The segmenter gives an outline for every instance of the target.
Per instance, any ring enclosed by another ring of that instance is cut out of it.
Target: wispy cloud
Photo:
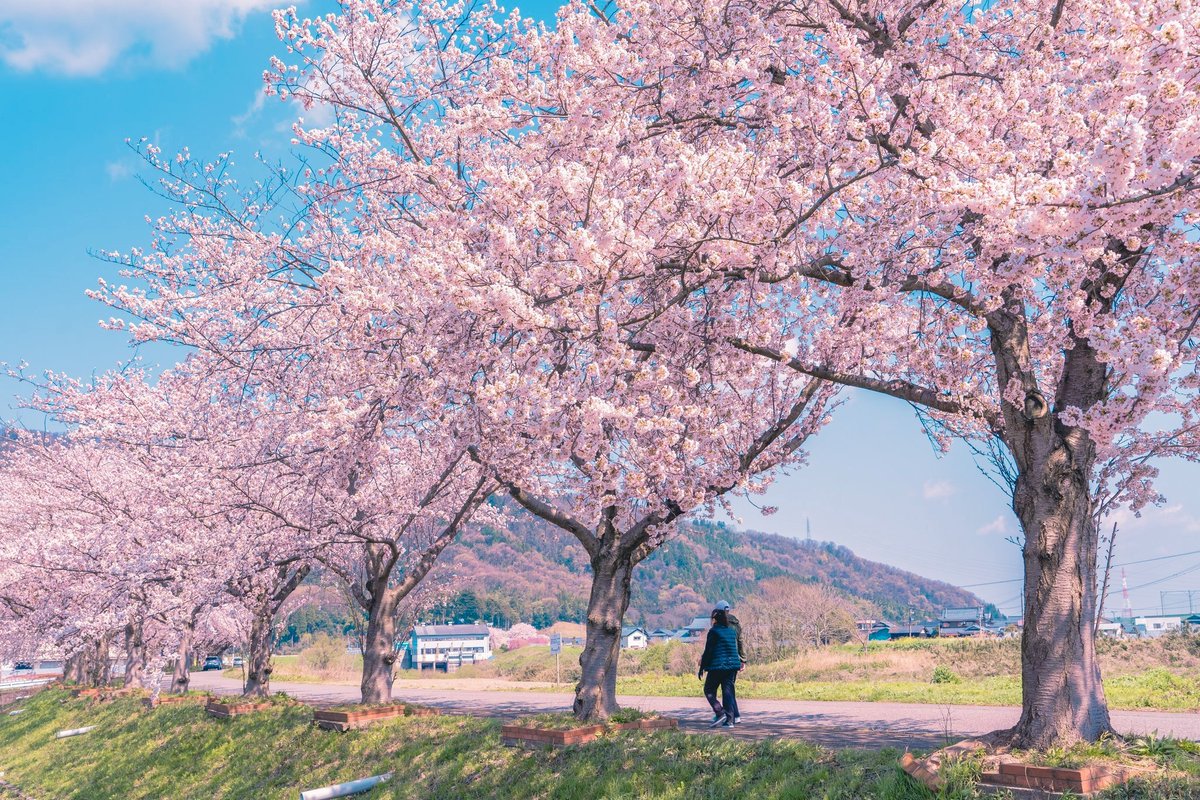
[[[148,63],[160,66],[180,66],[209,48],[215,39],[231,38],[247,14],[278,6],[277,0],[0,0],[0,60],[18,71],[43,71],[72,76],[98,75],[118,63]]]
[[[258,116],[264,107],[267,96],[265,92],[261,90],[256,93],[253,100],[243,113],[233,116],[231,120],[234,126],[234,135],[240,138],[245,138],[248,123]]]
[[[111,182],[117,182],[125,179],[129,177],[133,174],[133,170],[128,163],[120,161],[113,161],[105,163],[105,170]]]
[[[996,518],[987,524],[977,529],[977,534],[984,536],[996,535],[1003,536],[1010,534],[1010,529],[1008,519],[1003,515],[998,515]]]
[[[956,488],[954,484],[949,481],[941,480],[943,481],[925,481],[922,492],[924,499],[931,500],[945,499],[950,497],[956,493]]]

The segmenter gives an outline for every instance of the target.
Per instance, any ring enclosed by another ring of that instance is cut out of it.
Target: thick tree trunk
[[[397,656],[395,646],[396,624],[395,614],[397,598],[393,597],[394,590],[386,587],[386,577],[383,588],[371,598],[371,607],[368,611],[367,627],[363,650],[363,666],[361,682],[362,703],[390,703],[392,699],[392,685],[394,678],[394,667]]]
[[[1094,618],[1096,610],[1096,566],[1098,538],[1094,524],[1088,486],[1076,470],[1054,468],[1068,457],[1060,453],[1061,460],[1053,458],[1040,477],[1019,478],[1013,506],[1024,527],[1025,602],[1022,641],[1022,716],[1011,733],[1012,744],[1025,748],[1043,749],[1082,741],[1093,742],[1112,729],[1095,649]]]
[[[1090,344],[1072,333],[1052,403],[1039,391],[1028,342],[1027,322],[1016,292],[1006,292],[1006,306],[991,313],[988,318],[999,388],[1019,384],[1025,395],[1020,407],[1009,394],[1002,403],[1004,438],[1018,470],[1012,504],[1024,531],[1024,623],[1022,635],[1022,714],[1015,728],[993,734],[998,741],[1027,749],[1043,749],[1093,741],[1112,730],[1095,650],[1094,629],[1097,585],[1098,532],[1093,521],[1092,483],[1096,456],[1095,445],[1086,429],[1064,424],[1059,413],[1068,408],[1088,410],[1103,402],[1107,394],[1107,368]],[[1105,300],[1097,283],[1088,289],[1095,302],[1110,305],[1112,293]]]
[[[111,680],[111,664],[109,656],[110,635],[104,635],[92,646],[89,658],[89,671],[86,682],[92,687],[107,687]]]
[[[87,664],[87,651],[79,651],[68,657],[64,663],[64,680],[69,683],[82,684],[85,682],[88,671]]]
[[[171,693],[184,694],[188,691],[190,683],[190,671],[192,656],[192,645],[194,640],[195,622],[194,618],[187,622],[182,630],[172,674],[171,687]]]
[[[245,661],[247,672],[246,684],[243,692],[244,696],[268,696],[270,692],[270,677],[272,670],[273,643],[272,638],[272,624],[273,618],[270,599],[265,599],[254,616],[251,628],[247,655]]]
[[[603,720],[619,709],[616,699],[616,682],[623,617],[629,603],[633,561],[632,557],[615,552],[602,552],[592,560],[593,577],[587,614],[585,647],[580,656],[581,678],[577,685],[573,709],[575,716],[581,720]]]
[[[141,687],[146,686],[146,670],[148,657],[144,639],[142,621],[127,624],[125,630],[125,647],[126,653],[125,672],[123,678],[123,686],[128,687],[136,686]]]

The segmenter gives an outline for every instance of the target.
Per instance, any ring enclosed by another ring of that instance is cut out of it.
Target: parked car
[[[235,667],[239,667],[243,666],[244,661],[242,656],[234,656],[233,658],[232,665]]]
[[[222,669],[222,661],[220,656],[208,656],[205,660],[201,671],[218,670]]]

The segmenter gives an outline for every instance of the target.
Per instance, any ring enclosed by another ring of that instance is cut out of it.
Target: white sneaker
[[[714,719],[710,722],[709,727],[716,727],[722,724],[727,718],[725,715],[714,715]]]
[[[741,723],[740,716],[735,716],[732,721],[735,725],[739,724]]]

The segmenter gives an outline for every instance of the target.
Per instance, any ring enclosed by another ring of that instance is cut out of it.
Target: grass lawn
[[[865,680],[819,681],[757,681],[752,678],[738,677],[738,693],[745,698],[984,705],[1021,705],[1021,683],[1016,677],[998,676],[951,683],[921,683],[913,681],[875,681]],[[1110,709],[1193,711],[1200,708],[1200,676],[1177,676],[1164,670],[1152,670],[1140,675],[1118,676],[1104,680]],[[698,696],[700,683],[694,676],[641,675],[618,679],[618,692],[630,695],[661,696]]]
[[[743,741],[726,736],[665,732],[610,735],[574,749],[533,751],[500,746],[497,721],[453,716],[393,719],[363,730],[340,734],[316,729],[306,706],[285,705],[226,721],[205,716],[201,708],[185,705],[146,710],[138,700],[124,699],[99,705],[72,698],[63,690],[48,690],[27,701],[23,715],[0,718],[0,766],[7,780],[39,800],[185,800],[206,798],[294,799],[300,790],[393,770],[394,780],[363,798],[479,798],[516,799],[656,798],[685,800],[731,798],[814,800],[925,800],[932,796],[897,769],[898,752],[830,751],[797,741]],[[1182,775],[1105,794],[1106,798],[1178,800],[1200,796],[1200,780]],[[54,731],[96,724],[92,734],[55,741]],[[974,790],[952,788],[938,796],[946,800],[974,800]]]

